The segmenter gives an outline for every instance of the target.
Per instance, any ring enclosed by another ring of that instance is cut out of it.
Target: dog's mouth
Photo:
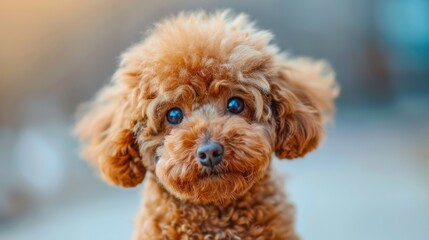
[[[173,173],[178,173],[179,171],[185,169],[179,167],[171,169],[169,173],[165,174],[161,171],[156,174],[165,187],[178,198],[189,200],[195,202],[203,202],[205,203],[221,201],[229,199],[233,199],[243,194],[255,183],[262,172],[263,168],[259,169],[246,168],[235,166],[237,167],[221,165],[213,168],[201,168],[203,167],[186,168],[190,171],[182,171],[185,174],[174,177]],[[161,166],[163,165],[158,165],[158,170],[162,170]],[[164,162],[160,161],[161,164]]]
[[[247,179],[252,175],[246,172],[230,171],[224,171],[216,169],[209,169],[205,171],[200,175],[199,180],[203,180],[203,179],[207,180],[212,179],[225,179],[231,176],[240,176],[246,179]]]

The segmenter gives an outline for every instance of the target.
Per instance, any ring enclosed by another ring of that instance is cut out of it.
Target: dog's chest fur
[[[268,173],[261,181],[256,184],[243,196],[236,200],[220,205],[207,204],[199,205],[178,200],[161,187],[153,176],[147,176],[141,211],[137,218],[133,240],[154,239],[236,239],[298,239],[294,231],[294,211],[293,206],[289,204],[280,186],[271,179]]]

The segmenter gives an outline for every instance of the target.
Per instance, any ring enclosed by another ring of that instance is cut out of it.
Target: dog
[[[83,144],[82,156],[96,168],[107,183],[128,188],[137,186],[145,179],[141,211],[137,216],[133,239],[299,239],[294,229],[294,208],[288,201],[279,177],[275,177],[270,167],[273,154],[280,159],[292,159],[302,157],[318,146],[324,134],[324,123],[331,118],[334,110],[334,100],[340,91],[329,63],[301,57],[293,57],[280,53],[278,47],[271,43],[273,37],[270,32],[258,29],[244,14],[233,15],[228,10],[211,13],[201,11],[182,13],[156,24],[143,40],[130,48],[122,55],[120,63],[111,83],[104,87],[92,102],[86,104],[74,131]]]

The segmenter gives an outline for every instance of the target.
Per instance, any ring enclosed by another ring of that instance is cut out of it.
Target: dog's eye
[[[244,110],[244,100],[239,97],[233,97],[228,100],[227,107],[228,112],[232,113],[233,114],[238,114]]]
[[[169,123],[173,125],[176,125],[181,123],[183,119],[183,115],[182,110],[176,107],[169,110],[168,111],[166,115],[166,118]]]

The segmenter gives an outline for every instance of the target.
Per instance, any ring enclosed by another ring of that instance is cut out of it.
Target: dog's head
[[[243,14],[231,18],[225,11],[210,15],[201,12],[192,14],[182,14],[158,24],[146,39],[128,50],[122,57],[122,61],[112,83],[101,91],[96,99],[87,106],[87,110],[76,128],[76,133],[84,142],[83,155],[97,167],[108,182],[126,187],[132,187],[142,182],[146,171],[150,171],[167,190],[179,198],[197,202],[211,202],[234,198],[244,193],[264,175],[270,163],[273,151],[280,158],[290,159],[303,156],[317,146],[323,134],[323,120],[333,112],[333,100],[338,92],[333,75],[325,63],[303,58],[290,59],[279,54],[277,48],[269,43],[272,37],[269,32],[257,30]]]

